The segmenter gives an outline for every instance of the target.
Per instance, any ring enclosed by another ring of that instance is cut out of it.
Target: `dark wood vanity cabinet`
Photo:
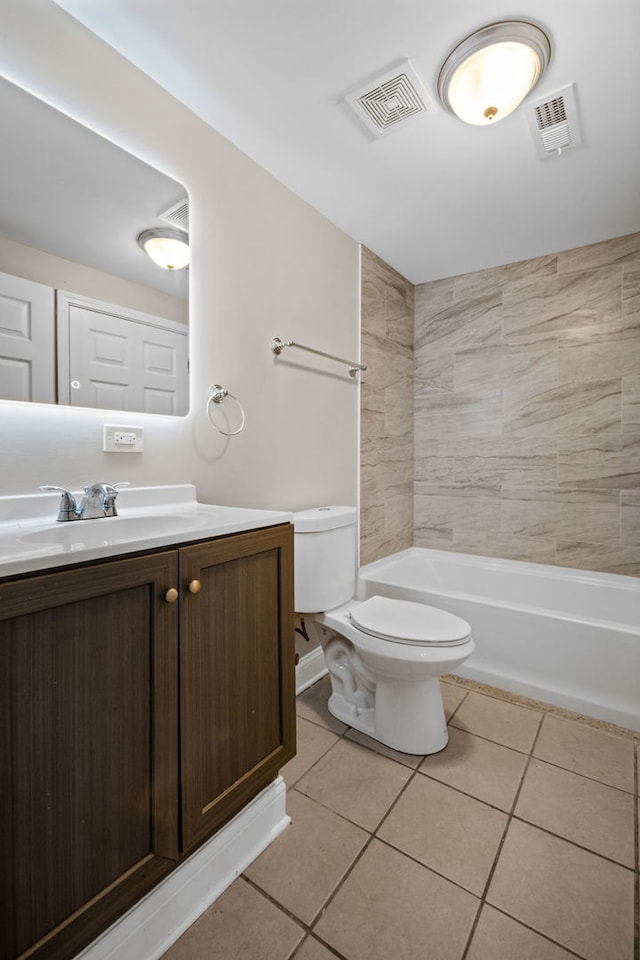
[[[266,786],[295,751],[293,660],[292,531],[288,524],[141,555],[0,583],[0,699],[4,716],[0,731],[0,957],[35,960],[66,960],[84,947]]]
[[[180,552],[180,573],[186,600],[182,606],[182,629],[180,651],[180,689],[182,850],[190,852],[277,775],[278,770],[295,753],[295,707],[293,629],[293,552],[292,527],[274,527],[188,547]],[[213,738],[216,750],[209,749]]]

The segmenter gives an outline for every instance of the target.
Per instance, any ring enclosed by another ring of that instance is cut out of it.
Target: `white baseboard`
[[[279,776],[212,838],[98,938],[77,956],[76,960],[157,960],[279,834],[291,822],[286,813],[286,785]]]
[[[322,677],[328,673],[327,669],[325,665],[322,647],[318,646],[301,658],[296,666],[296,695],[298,695]]]

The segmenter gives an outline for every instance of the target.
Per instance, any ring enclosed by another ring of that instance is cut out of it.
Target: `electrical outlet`
[[[143,427],[139,426],[125,426],[109,425],[105,424],[103,427],[103,452],[132,453],[141,453],[144,447],[143,434]]]

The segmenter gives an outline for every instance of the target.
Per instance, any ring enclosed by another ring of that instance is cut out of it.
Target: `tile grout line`
[[[368,839],[348,869],[339,881],[330,896],[308,926],[308,935],[311,934],[320,942],[334,955],[344,960],[348,960],[333,947],[316,934],[313,929],[338,894],[347,880],[370,846],[374,839],[407,857],[418,865],[429,870],[478,900],[478,909],[466,944],[460,960],[465,960],[471,948],[473,941],[485,904],[491,907],[521,926],[532,931],[536,935],[566,951],[572,956],[584,960],[581,956],[562,944],[557,942],[534,928],[507,913],[500,908],[488,903],[487,898],[491,883],[502,852],[508,831],[513,821],[530,824],[530,822],[516,815],[515,811],[532,759],[538,761],[579,776],[585,775],[534,756],[534,752],[541,733],[545,717],[549,715],[554,716],[553,712],[545,710],[543,705],[543,709],[539,710],[540,718],[537,730],[528,753],[507,747],[517,753],[526,755],[527,760],[509,811],[504,810],[457,789],[420,770],[420,764],[424,762],[424,756],[417,767],[409,767],[410,774],[407,780],[376,826],[372,831],[366,831],[369,835]],[[492,867],[480,898],[464,887],[396,847],[391,843],[378,836],[378,832],[419,772],[423,776],[473,799],[507,816],[507,820],[505,826]],[[638,947],[639,938],[638,891],[639,880],[638,873],[638,825],[637,808],[638,778],[639,774],[638,767],[640,761],[637,748],[634,752],[634,786],[635,794],[632,794],[636,807],[634,819],[635,837],[635,848],[634,867],[631,868],[635,875],[635,902],[634,939],[636,951]],[[586,852],[597,856],[624,869],[629,869],[628,866],[572,841],[537,824],[531,822],[531,826],[551,836],[556,837]],[[459,691],[465,691],[462,699],[452,711],[447,721],[454,729],[462,729],[451,723],[467,697],[471,688],[459,686]],[[590,781],[616,790],[629,796],[629,791],[591,777],[584,777]],[[363,747],[371,752],[403,765],[401,761],[396,760],[368,745],[354,741],[357,745]],[[464,732],[483,740],[505,747],[506,745],[463,729]],[[345,739],[349,740],[347,735],[351,727],[347,727],[343,733],[338,735],[338,740]],[[296,954],[308,937],[306,936],[295,949]],[[362,829],[361,825],[343,817],[347,821]],[[300,926],[301,921],[292,915],[292,919]],[[335,744],[323,753],[324,757]],[[274,904],[283,909],[274,899]],[[486,697],[491,695],[483,693]],[[492,699],[502,700],[496,697]]]
[[[322,915],[331,904],[346,881],[371,845],[374,839],[381,842],[376,833],[407,788],[416,776],[417,770],[414,769],[394,800],[378,822],[373,831],[366,831],[369,835],[368,839],[363,846],[326,901],[313,919],[311,927],[315,927]],[[362,829],[366,829],[360,825],[354,824]],[[375,754],[377,752],[365,747]],[[351,823],[354,821],[347,821]]]
[[[477,913],[460,960],[466,960],[473,941],[492,881],[503,850],[507,834],[513,819],[513,814],[528,770],[532,759],[533,751],[538,740],[544,719],[544,715],[540,720],[536,733],[531,745],[530,751],[509,811],[507,813],[507,818],[495,856],[480,898],[480,907]]]

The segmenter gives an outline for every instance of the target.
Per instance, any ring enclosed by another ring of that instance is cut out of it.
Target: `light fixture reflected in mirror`
[[[154,228],[143,231],[138,237],[138,244],[159,267],[168,270],[178,270],[187,267],[190,261],[190,254],[188,234],[180,230],[168,228]]]
[[[533,88],[543,74],[549,62],[551,51],[550,41],[541,28],[527,21],[506,21],[489,25],[477,31],[458,44],[444,62],[438,80],[438,93],[445,106],[465,122],[476,125],[484,125],[497,122],[510,114]]]

